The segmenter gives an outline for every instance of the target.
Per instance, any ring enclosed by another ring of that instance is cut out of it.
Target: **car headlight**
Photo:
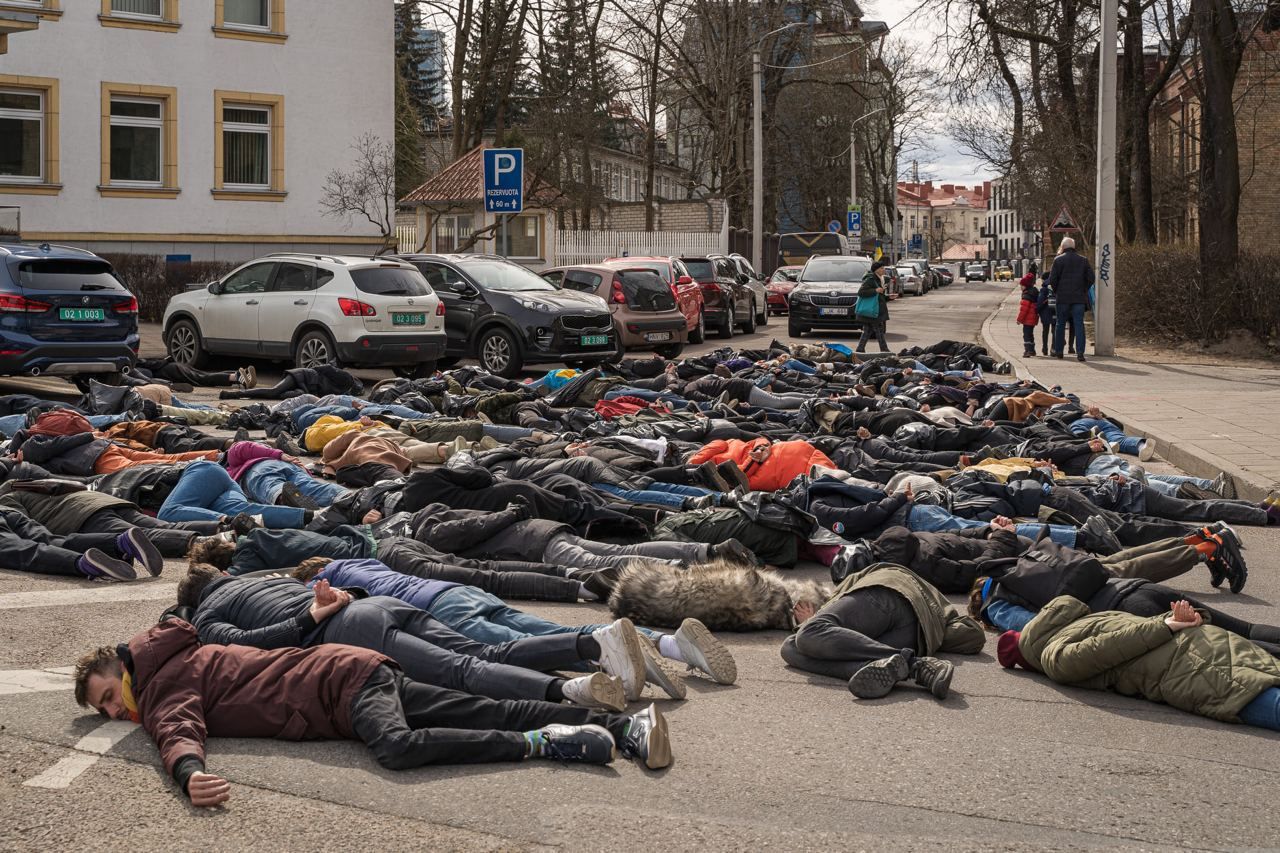
[[[543,312],[553,312],[557,309],[552,305],[546,302],[540,300],[516,296],[514,300],[527,309]]]
[[[799,290],[793,290],[790,294],[789,298],[791,302],[804,302],[806,303],[810,301],[808,294]]]

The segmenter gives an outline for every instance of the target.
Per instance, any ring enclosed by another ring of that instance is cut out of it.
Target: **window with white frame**
[[[223,149],[223,187],[229,189],[245,189],[262,190],[270,188],[271,165],[271,108],[266,106],[229,104],[223,106],[222,139]]]
[[[224,0],[224,15],[223,22],[225,26],[242,28],[269,29],[271,24],[270,15],[270,0]]]
[[[44,178],[44,92],[35,90],[0,89],[0,180],[7,182],[25,182],[40,183]]]
[[[110,0],[110,11],[112,15],[159,19],[163,17],[163,0]]]
[[[519,215],[514,217],[498,230],[498,254],[511,258],[533,259],[541,257],[541,229],[542,217],[538,215]]]
[[[438,218],[435,237],[435,252],[440,253],[453,253],[474,232],[474,216],[468,215],[460,215],[442,216]]]
[[[163,101],[158,99],[132,98],[113,96],[110,103],[109,177],[112,186],[161,186],[164,160]]]

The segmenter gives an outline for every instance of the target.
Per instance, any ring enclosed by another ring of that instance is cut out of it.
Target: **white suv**
[[[214,354],[292,360],[297,367],[311,367],[324,363],[390,366],[401,376],[429,376],[445,349],[444,305],[415,266],[390,258],[293,254],[273,254],[244,264],[217,281],[172,297],[166,309],[163,324],[167,352],[177,362],[198,367]]]

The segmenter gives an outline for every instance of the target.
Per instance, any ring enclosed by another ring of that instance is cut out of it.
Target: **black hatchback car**
[[[465,357],[475,357],[488,372],[514,378],[526,364],[557,363],[589,367],[611,360],[618,347],[609,306],[598,296],[560,289],[524,267],[497,255],[473,254],[430,255],[414,254],[399,256],[419,269],[445,305],[446,357],[440,363],[441,367]]]

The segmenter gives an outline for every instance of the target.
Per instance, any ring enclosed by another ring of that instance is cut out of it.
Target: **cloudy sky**
[[[946,53],[937,48],[943,28],[934,14],[917,12],[922,0],[862,0],[862,6],[868,19],[883,20],[891,27],[891,38],[900,39],[919,47],[925,57],[934,57],[933,63],[939,71],[946,71]],[[920,179],[931,179],[938,183],[952,183],[968,185],[995,177],[983,164],[963,153],[943,129],[929,140],[932,150],[920,158]],[[940,128],[945,128],[947,115],[945,100],[934,124]],[[910,166],[904,163],[903,171],[906,175]],[[944,100],[945,93],[939,93]]]

